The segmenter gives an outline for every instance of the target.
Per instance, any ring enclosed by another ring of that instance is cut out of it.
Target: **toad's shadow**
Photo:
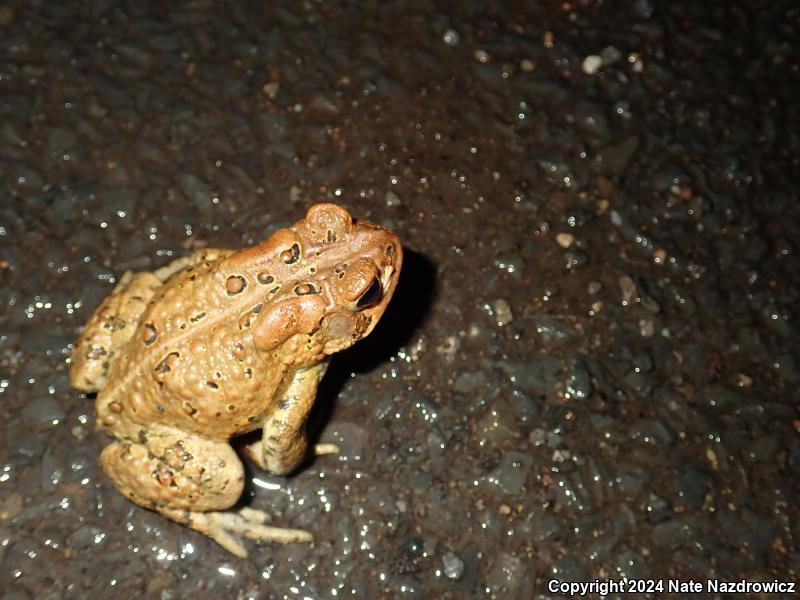
[[[318,391],[317,401],[311,415],[308,426],[309,438],[313,440],[328,421],[333,410],[335,401],[351,373],[366,373],[387,362],[400,348],[409,344],[415,331],[423,324],[429,312],[435,296],[435,269],[433,263],[421,254],[404,248],[404,263],[395,293],[386,311],[372,333],[349,349],[334,356]]]
[[[370,335],[347,350],[335,355],[319,387],[316,401],[307,425],[309,443],[317,441],[322,430],[329,421],[335,406],[335,400],[352,373],[363,373],[371,371],[387,361],[402,347],[408,345],[414,333],[426,320],[436,294],[436,274],[434,265],[426,256],[404,247],[404,263],[395,293],[385,313]],[[259,438],[261,431],[237,439],[237,444],[250,442]],[[259,472],[246,461],[248,489],[251,487],[252,475]],[[308,465],[307,461],[300,468]],[[243,498],[249,497],[244,493]]]

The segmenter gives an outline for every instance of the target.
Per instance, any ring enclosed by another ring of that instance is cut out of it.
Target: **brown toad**
[[[71,379],[74,388],[95,393],[98,425],[116,440],[101,452],[102,468],[129,499],[203,533],[236,555],[248,555],[237,535],[280,542],[312,541],[310,532],[265,526],[265,514],[252,509],[228,511],[239,499],[244,485],[244,468],[229,442],[235,436],[262,428],[262,438],[244,449],[262,470],[284,475],[297,466],[306,453],[305,422],[330,356],[369,334],[384,312],[396,286],[402,260],[402,248],[396,235],[368,222],[354,221],[346,210],[334,204],[312,205],[305,218],[258,245],[240,250],[206,249],[151,272],[127,273],[91,317],[72,354]]]

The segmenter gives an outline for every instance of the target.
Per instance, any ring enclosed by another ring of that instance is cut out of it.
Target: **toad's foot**
[[[292,469],[283,468],[284,466],[279,460],[276,466],[275,464],[271,465],[268,461],[269,457],[265,455],[263,448],[263,440],[258,440],[242,447],[241,452],[258,466],[262,470],[276,474],[285,474]],[[313,445],[313,456],[341,455],[341,450],[338,445],[331,443],[321,443]],[[294,463],[294,459],[287,462],[291,465]]]
[[[238,513],[225,511],[211,512],[189,512],[189,526],[193,529],[208,536],[228,551],[237,556],[246,558],[249,554],[237,536],[242,536],[252,539],[280,543],[313,542],[313,535],[307,531],[295,529],[281,528],[264,525],[267,519],[267,515],[261,511],[249,508],[242,508]]]
[[[315,457],[316,456],[333,455],[337,455],[341,454],[341,450],[338,445],[331,443],[319,443],[315,444],[313,448]]]

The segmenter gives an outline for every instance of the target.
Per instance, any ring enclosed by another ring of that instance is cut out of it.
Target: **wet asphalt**
[[[797,581],[800,565],[797,473],[800,460],[797,323],[800,153],[800,10],[789,1],[492,3],[376,2],[218,3],[200,0],[186,3],[0,2],[0,590],[3,600],[65,598],[549,598],[548,581],[653,580]],[[70,388],[67,376],[69,350],[89,316],[126,270],[150,270],[204,246],[242,247],[258,242],[318,201],[332,201],[398,232],[406,248],[405,270],[391,307],[370,338],[335,359],[320,391],[310,428],[314,439],[341,445],[341,457],[320,457],[289,478],[267,476],[250,467],[244,502],[272,514],[275,523],[314,531],[314,545],[249,545],[250,559],[238,560],[206,538],[126,501],[99,468],[98,456],[108,439],[94,427],[92,399]]]

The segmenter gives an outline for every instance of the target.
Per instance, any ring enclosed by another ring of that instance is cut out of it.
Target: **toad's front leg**
[[[313,536],[306,531],[265,526],[267,516],[260,511],[244,508],[238,511],[227,511],[239,500],[244,484],[244,470],[238,456],[226,442],[205,439],[161,426],[152,428],[136,442],[117,441],[105,448],[101,456],[103,469],[123,494],[141,506],[157,511],[171,519],[206,535],[237,556],[246,557],[248,553],[238,537],[283,543],[313,541]]]
[[[328,366],[328,360],[317,365],[297,370],[285,392],[280,395],[280,400],[263,425],[262,439],[245,447],[243,452],[262,469],[277,475],[284,475],[292,471],[306,455],[307,443],[305,427],[308,414],[314,402],[319,384]],[[339,448],[333,444],[317,444],[313,450],[316,455],[340,453]]]

